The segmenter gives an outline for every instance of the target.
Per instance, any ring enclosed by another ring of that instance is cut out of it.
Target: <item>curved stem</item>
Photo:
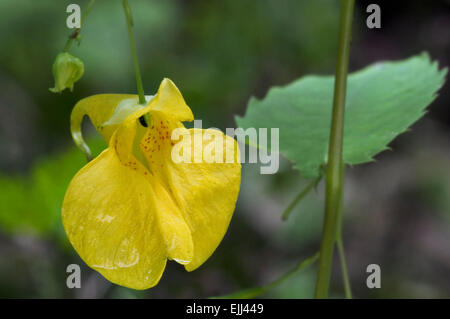
[[[139,67],[138,59],[137,57],[134,39],[132,29],[133,21],[130,8],[127,0],[122,0],[122,2],[126,18],[127,24],[127,28],[130,42],[130,46],[136,78],[137,89],[139,97],[139,104],[146,104],[145,96],[140,72]]]
[[[338,224],[336,234],[336,245],[338,249],[339,259],[341,266],[342,282],[343,280],[345,294],[345,298],[352,299],[352,290],[350,284],[350,280],[348,276],[347,264],[345,256],[344,243],[342,236],[342,222],[343,218],[342,213],[342,204],[339,208],[338,217]]]
[[[341,271],[346,299],[352,299],[352,295],[350,282],[348,274],[347,266],[344,247],[343,242],[342,230],[343,220],[343,205],[339,206],[338,218],[338,222],[336,238],[336,244],[338,249],[338,253],[341,266]]]
[[[282,283],[295,274],[307,268],[315,262],[316,262],[319,256],[319,253],[317,253],[312,256],[302,261],[294,268],[287,272],[277,279],[270,283],[265,285],[247,289],[236,292],[231,294],[220,296],[215,297],[211,297],[211,299],[245,299],[254,298],[259,296],[265,293],[271,289]]]
[[[345,254],[342,237],[338,237],[336,241],[337,246],[341,265],[341,269],[346,299],[352,299],[352,295],[350,282],[348,274],[347,266],[346,261]]]
[[[343,177],[343,169],[344,165],[342,159],[344,124],[344,115],[347,79],[350,45],[354,0],[341,0],[341,8],[339,38],[337,64],[335,80],[333,106],[327,169],[326,174],[326,184],[325,215],[319,261],[318,273],[315,294],[315,298],[327,298],[331,273],[332,260],[336,238],[339,210],[342,203]]]
[[[298,202],[304,198],[312,189],[316,187],[321,180],[322,179],[322,175],[320,176],[309,183],[297,196],[286,209],[283,213],[282,216],[282,220],[287,220],[294,207],[298,204]]]

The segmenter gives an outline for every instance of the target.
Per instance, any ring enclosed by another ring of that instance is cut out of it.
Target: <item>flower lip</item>
[[[136,97],[131,98],[122,100],[117,106],[114,111],[112,115],[106,122],[102,123],[100,127],[103,127],[109,125],[119,125],[129,116],[136,112],[145,108],[149,106],[149,104],[153,99],[155,95],[147,95],[146,98],[147,105],[142,105],[138,103],[138,98]]]

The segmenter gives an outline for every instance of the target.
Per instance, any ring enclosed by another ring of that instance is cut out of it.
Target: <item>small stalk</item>
[[[344,288],[345,294],[345,298],[348,299],[352,299],[352,294],[350,282],[348,274],[347,265],[345,257],[345,253],[343,243],[342,237],[338,237],[336,241],[337,246],[341,265],[341,270]]]
[[[317,178],[311,181],[297,196],[286,209],[283,213],[282,216],[282,220],[287,220],[290,215],[292,211],[296,206],[313,188],[317,187],[318,183],[322,180],[322,175]]]
[[[319,261],[315,295],[316,298],[327,298],[329,289],[334,248],[339,217],[339,210],[342,204],[343,182],[344,177],[343,170],[344,164],[342,159],[344,124],[344,117],[346,90],[351,34],[352,23],[354,4],[355,0],[341,0],[341,7],[337,63],[335,81],[331,128],[329,144],[328,162],[326,174],[325,215]]]
[[[134,38],[132,30],[133,25],[133,21],[130,8],[127,0],[122,0],[124,11],[126,17],[127,27],[130,43],[130,47],[131,51],[135,74],[138,94],[139,96],[139,104],[145,105],[146,103],[144,91],[140,72],[138,60],[135,45]]]
[[[341,266],[341,271],[344,288],[345,294],[345,299],[352,299],[352,294],[350,282],[348,274],[347,265],[345,253],[343,242],[342,228],[343,220],[343,205],[341,205],[339,209],[338,216],[338,221],[336,241],[336,245],[338,249],[338,253]]]
[[[81,32],[81,28],[83,25],[86,18],[95,2],[95,0],[91,0],[88,5],[86,9],[83,11],[81,15],[80,28],[75,29],[74,32],[70,35],[69,36],[63,49],[63,52],[68,52],[74,39],[76,39],[80,33]]]
[[[220,296],[213,297],[209,299],[245,299],[254,298],[259,296],[265,293],[284,282],[288,279],[293,275],[302,271],[310,266],[317,261],[318,257],[319,257],[319,253],[317,253],[312,256],[306,259],[301,262],[294,268],[287,272],[277,279],[270,283],[265,285],[247,289],[236,292],[231,294]]]

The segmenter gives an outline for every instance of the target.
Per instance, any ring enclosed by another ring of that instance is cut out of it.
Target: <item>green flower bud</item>
[[[66,52],[63,52],[58,54],[53,65],[53,73],[55,81],[55,87],[48,89],[54,93],[59,93],[68,88],[73,92],[73,87],[75,82],[79,80],[82,76],[84,72],[84,65],[82,61],[78,58]]]

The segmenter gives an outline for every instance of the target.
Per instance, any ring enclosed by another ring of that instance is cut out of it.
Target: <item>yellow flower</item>
[[[182,264],[187,271],[192,271],[204,263],[218,246],[227,229],[234,210],[239,190],[241,169],[237,144],[235,140],[220,133],[225,141],[220,152],[234,152],[233,162],[175,163],[170,156],[176,141],[171,140],[171,132],[176,128],[189,137],[212,130],[186,129],[181,122],[193,120],[193,115],[176,86],[168,79],[163,79],[156,96],[152,97],[146,106],[139,106],[135,95],[106,94],[95,95],[79,101],[72,112],[71,122],[74,138],[79,146],[84,148],[79,130],[82,117],[87,114],[95,126],[108,142],[108,148],[82,168],[75,176],[67,189],[62,208],[62,217],[65,230],[73,246],[85,262],[113,283],[136,289],[146,289],[154,286],[159,282],[168,259]],[[191,155],[208,147],[212,140],[199,144],[193,143]],[[142,117],[149,113],[151,123],[146,123]]]

